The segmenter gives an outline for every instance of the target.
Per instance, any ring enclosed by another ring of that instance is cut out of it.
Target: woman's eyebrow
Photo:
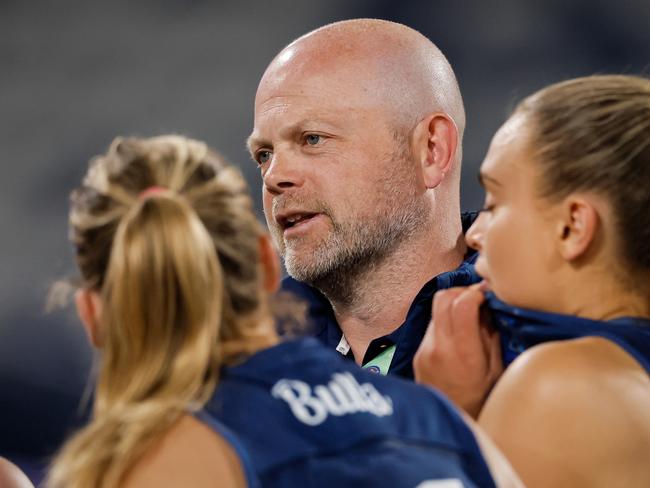
[[[498,186],[502,186],[500,182],[498,180],[482,171],[480,171],[478,175],[478,178],[479,182],[484,189],[486,185],[486,183],[488,183]]]

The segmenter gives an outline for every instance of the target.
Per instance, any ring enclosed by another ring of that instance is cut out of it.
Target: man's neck
[[[415,297],[425,284],[439,274],[455,269],[461,263],[467,248],[461,234],[454,243],[446,246],[438,246],[426,241],[410,243],[401,247],[377,265],[354,277],[350,289],[354,290],[353,296],[343,301],[328,296],[338,323],[350,346],[357,363],[361,364],[367,349],[372,340],[390,334],[402,324]]]

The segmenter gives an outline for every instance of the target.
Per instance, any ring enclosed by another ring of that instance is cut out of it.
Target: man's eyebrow
[[[285,138],[291,138],[306,130],[307,127],[315,125],[326,126],[330,128],[336,127],[331,123],[323,119],[315,117],[307,117],[283,128],[280,132],[281,136]],[[246,146],[249,152],[252,153],[254,147],[272,147],[271,142],[252,133],[246,140]]]
[[[502,186],[500,182],[496,179],[495,178],[490,176],[482,171],[481,170],[478,174],[478,180],[482,187],[485,187],[487,182],[497,186]]]
[[[257,147],[266,146],[270,146],[269,142],[253,134],[252,134],[247,138],[246,142],[246,146],[248,150],[251,155],[253,152],[253,148]]]

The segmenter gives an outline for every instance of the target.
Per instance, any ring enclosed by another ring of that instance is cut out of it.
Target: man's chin
[[[317,274],[317,269],[313,266],[314,262],[307,263],[293,257],[285,257],[285,267],[289,275],[295,279],[301,281],[312,281],[314,275]]]
[[[305,252],[295,253],[291,251],[286,251],[284,258],[285,268],[290,276],[297,280],[311,284],[318,281],[320,277],[324,274],[324,266],[319,262],[315,262],[314,259],[316,254],[313,252]]]

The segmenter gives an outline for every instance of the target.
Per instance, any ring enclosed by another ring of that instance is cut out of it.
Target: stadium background
[[[374,17],[398,21],[420,30],[441,48],[455,69],[465,101],[468,121],[465,141],[462,196],[464,209],[477,209],[483,198],[475,176],[492,135],[517,100],[546,84],[581,75],[613,72],[649,74],[650,66],[650,3],[646,0],[610,1],[598,0],[408,1],[261,1],[155,0],[97,2],[76,0],[27,2],[0,0],[0,213],[2,220],[0,248],[0,454],[20,463],[36,481],[41,477],[40,466],[79,418],[79,403],[92,362],[92,354],[71,309],[45,314],[44,303],[49,285],[56,279],[73,274],[72,251],[66,237],[67,195],[78,182],[90,157],[104,150],[115,134],[149,136],[172,131],[205,140],[242,168],[255,194],[259,194],[260,178],[243,145],[252,127],[252,106],[256,85],[263,71],[278,50],[299,35],[329,22],[356,17]]]

